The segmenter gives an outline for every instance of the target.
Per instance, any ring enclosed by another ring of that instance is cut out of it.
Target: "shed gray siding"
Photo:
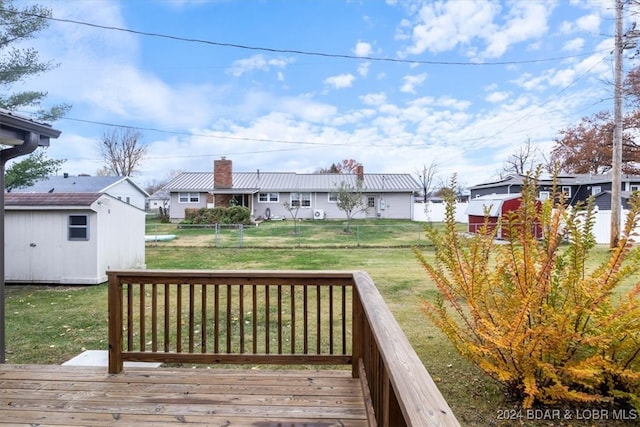
[[[72,194],[22,194],[8,195],[8,205],[5,214],[6,227],[5,248],[7,282],[24,283],[97,284],[106,281],[106,270],[110,268],[139,268],[145,266],[145,245],[144,241],[145,219],[144,211],[120,201],[110,196],[97,194],[76,193]],[[69,240],[69,215],[86,215],[88,222],[88,240]],[[52,202],[48,205],[44,204],[48,198]]]

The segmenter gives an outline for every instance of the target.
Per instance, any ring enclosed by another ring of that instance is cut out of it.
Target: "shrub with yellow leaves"
[[[436,250],[434,262],[428,260],[415,248],[416,255],[439,290],[436,301],[424,301],[423,311],[446,335],[460,353],[505,387],[508,395],[519,400],[526,409],[536,404],[589,404],[612,403],[640,408],[640,283],[621,293],[618,285],[640,268],[640,251],[632,243],[640,209],[640,196],[634,193],[630,200],[627,218],[618,246],[611,250],[609,259],[597,268],[588,268],[588,256],[595,243],[593,236],[594,212],[592,200],[578,207],[570,207],[556,184],[550,198],[541,202],[536,199],[539,171],[527,175],[522,189],[520,206],[500,220],[499,226],[507,230],[503,242],[496,239],[497,228],[489,224],[488,217],[476,235],[461,234],[456,226],[454,191],[447,191],[445,225],[443,229],[425,228]],[[543,238],[536,237],[535,228],[542,226]],[[451,187],[456,188],[454,176]]]

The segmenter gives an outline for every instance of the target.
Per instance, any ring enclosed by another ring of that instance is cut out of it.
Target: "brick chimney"
[[[364,169],[363,165],[359,163],[359,164],[356,165],[356,173],[358,181],[363,181],[364,179]]]
[[[214,160],[214,180],[213,185],[214,189],[229,189],[233,187],[232,176],[232,161],[223,156],[218,160]],[[228,194],[214,194],[214,205],[217,207],[228,207],[232,196]]]

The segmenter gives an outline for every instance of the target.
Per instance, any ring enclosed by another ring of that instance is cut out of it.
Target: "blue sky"
[[[366,172],[418,174],[424,166],[437,165],[438,177],[446,181],[454,172],[462,185],[473,185],[496,177],[508,156],[529,139],[542,155],[547,155],[559,131],[598,110],[612,110],[614,1],[507,1],[319,0],[300,1],[242,0],[56,0],[35,2],[52,8],[54,18],[132,30],[128,32],[55,20],[31,45],[38,49],[42,58],[60,63],[57,69],[24,83],[24,87],[49,91],[48,102],[66,102],[74,105],[67,118],[53,124],[63,132],[47,152],[50,157],[68,159],[61,172],[95,174],[102,164],[95,143],[111,124],[140,128],[149,153],[136,180],[142,184],[163,180],[177,171],[211,171],[213,160],[225,156],[233,161],[234,171],[311,172],[346,158],[362,162]],[[170,36],[156,38],[139,32]]]

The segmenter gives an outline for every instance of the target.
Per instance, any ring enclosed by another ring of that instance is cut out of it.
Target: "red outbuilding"
[[[513,194],[492,194],[474,198],[470,200],[466,212],[468,216],[468,231],[471,233],[477,233],[480,228],[484,225],[486,216],[490,229],[495,229],[501,220],[506,225],[506,217],[507,213],[516,211],[522,203],[521,193],[515,193]],[[534,223],[534,233],[537,238],[542,238],[542,227],[537,219]],[[504,225],[497,231],[497,238],[503,239],[509,237],[508,231]],[[538,201],[538,209],[540,203]]]

